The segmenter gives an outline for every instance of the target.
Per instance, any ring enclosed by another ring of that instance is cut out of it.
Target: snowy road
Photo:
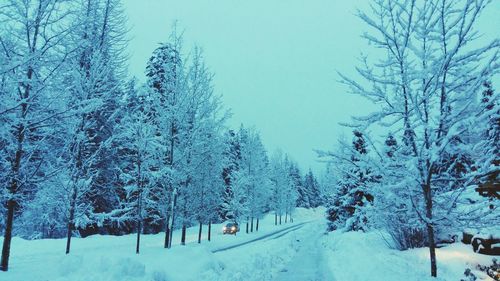
[[[268,238],[278,238],[292,231],[296,230],[300,228],[305,224],[310,222],[304,222],[294,225],[290,226],[280,230],[267,234],[252,240],[241,243],[239,243],[221,248],[213,250],[212,249],[212,253],[216,253],[229,250],[262,240]]]
[[[318,229],[318,225],[312,225],[312,227],[306,230],[310,230],[297,242],[300,242],[298,250],[294,257],[279,273],[276,280],[281,281],[330,281],[335,280],[326,263],[325,254],[325,248],[322,244],[321,241],[325,228]]]
[[[310,281],[332,281],[334,278],[327,265],[325,255],[325,247],[322,239],[325,229],[324,220],[315,220],[303,223],[296,224],[276,232],[271,233],[257,239],[215,251],[218,258],[225,264],[226,268],[220,280],[255,280]]]

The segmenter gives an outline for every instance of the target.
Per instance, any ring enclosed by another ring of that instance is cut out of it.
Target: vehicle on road
[[[229,222],[224,226],[222,230],[223,230],[223,234],[232,234],[236,235],[237,231],[238,233],[240,229],[238,223],[236,222]]]

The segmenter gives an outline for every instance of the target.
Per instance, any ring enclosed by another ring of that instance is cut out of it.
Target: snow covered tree
[[[181,141],[183,162],[181,168],[185,178],[185,183],[179,194],[180,203],[179,208],[181,213],[182,225],[181,243],[185,244],[186,229],[194,218],[199,224],[199,240],[201,240],[202,224],[205,222],[209,223],[216,216],[217,198],[221,197],[223,184],[222,179],[222,144],[220,137],[227,115],[222,109],[219,96],[213,92],[212,76],[204,62],[201,48],[194,48],[192,61],[187,72],[187,90],[186,94],[188,99],[187,112],[187,125]]]
[[[449,209],[468,185],[468,181],[461,182],[447,176],[447,169],[440,168],[449,155],[470,151],[467,143],[455,142],[458,136],[467,135],[477,120],[479,89],[484,80],[498,70],[498,50],[500,43],[497,39],[483,46],[473,47],[478,35],[474,27],[481,13],[490,1],[483,0],[445,1],[436,0],[426,1],[411,0],[400,2],[389,0],[375,1],[369,12],[359,12],[359,17],[375,32],[363,34],[366,39],[381,50],[380,60],[374,63],[365,58],[363,67],[357,68],[361,79],[357,80],[342,76],[344,83],[350,87],[352,91],[374,102],[380,108],[367,116],[355,118],[350,125],[364,129],[376,123],[402,133],[402,149],[406,156],[402,167],[406,172],[404,178],[400,178],[400,184],[410,190],[413,210],[425,225],[428,242],[431,268],[431,276],[437,276],[435,231],[439,224],[449,219]],[[450,200],[436,200],[436,196],[449,184],[454,185]],[[455,167],[455,163],[446,163],[446,167]],[[462,161],[460,156],[454,162]]]
[[[317,179],[313,173],[311,169],[310,168],[308,172],[304,177],[303,184],[304,190],[308,195],[309,200],[308,204],[310,208],[315,208],[323,204],[323,201],[321,188]],[[299,206],[301,205],[296,205]]]
[[[144,218],[149,216],[147,211],[161,207],[157,205],[153,207],[150,206],[152,187],[156,185],[158,180],[158,166],[162,150],[159,137],[156,133],[156,129],[151,121],[151,105],[147,91],[144,89],[137,90],[131,85],[124,104],[120,108],[123,112],[113,138],[109,143],[119,151],[123,156],[118,167],[120,171],[119,176],[124,185],[124,190],[126,195],[110,215],[110,220],[117,221],[119,225],[125,223],[135,223],[137,235],[136,246],[136,253],[138,254],[140,250],[140,238]]]
[[[238,135],[233,130],[229,130],[224,137],[224,150],[223,154],[224,158],[224,165],[222,175],[223,181],[224,179],[225,189],[222,195],[222,201],[220,205],[218,210],[219,216],[222,220],[230,220],[235,218],[232,212],[231,213],[230,203],[233,198],[233,181],[236,177],[235,174],[239,169],[239,164],[241,160],[241,154],[239,140]]]
[[[287,155],[285,155],[282,151],[278,150],[274,152],[274,153],[271,159],[271,169],[270,173],[271,185],[271,190],[270,209],[274,210],[275,214],[275,225],[278,224],[278,218],[281,225],[282,221],[282,215],[288,213],[292,212],[297,200],[297,189],[289,173],[291,165]]]
[[[290,170],[289,173],[293,184],[298,193],[296,205],[298,207],[310,208],[310,195],[311,197],[310,191],[306,188],[301,176],[301,173],[297,165],[297,164],[292,162],[290,166]]]
[[[14,218],[18,216],[25,202],[33,198],[39,184],[55,173],[55,167],[50,164],[52,160],[57,159],[59,151],[50,152],[45,148],[48,143],[58,136],[58,126],[51,127],[66,115],[64,103],[58,96],[62,91],[60,81],[61,68],[71,50],[64,44],[73,28],[74,15],[71,10],[63,8],[65,2],[54,0],[24,1],[9,1],[2,3],[0,11],[0,38],[2,65],[0,72],[1,81],[0,126],[1,181],[5,185],[1,192],[2,200],[6,207],[5,214],[5,228],[0,269],[4,271],[8,270],[11,241],[13,230]]]
[[[401,179],[405,177],[404,163],[408,158],[408,153],[404,146],[398,142],[394,134],[390,133],[384,142],[380,166],[378,171],[382,177],[378,184],[373,185],[373,191],[376,195],[376,199],[374,202],[374,208],[373,219],[376,226],[385,229],[392,238],[393,246],[400,250],[406,250],[411,248],[422,247],[427,245],[426,231],[425,226],[414,211],[412,206],[415,204],[419,205],[424,203],[416,198],[412,199],[412,193],[419,192],[414,188],[410,188]]]
[[[491,188],[498,184],[500,176],[500,104],[498,100],[498,95],[493,88],[491,82],[485,81],[483,84],[483,88],[480,109],[477,120],[477,124],[483,124],[483,126],[477,126],[473,133],[476,137],[477,142],[472,150],[475,161],[473,171],[470,175],[474,180]]]
[[[305,190],[300,171],[297,164],[293,161],[289,161],[288,174],[291,186],[291,188],[286,190],[285,197],[285,222],[286,224],[290,218],[290,222],[293,222],[292,215],[292,211],[298,206],[299,198],[306,205],[302,207],[310,207],[310,196],[309,192]],[[304,193],[300,194],[301,190]],[[300,198],[301,194],[304,197]]]
[[[113,185],[108,181],[113,178],[114,165],[112,159],[113,152],[104,144],[112,136],[114,123],[113,116],[117,108],[117,101],[122,94],[120,86],[120,76],[123,70],[123,51],[125,42],[124,37],[125,33],[122,8],[119,1],[115,0],[89,1],[80,3],[79,12],[83,14],[72,37],[77,55],[70,60],[66,81],[71,95],[68,102],[73,116],[68,123],[70,143],[68,147],[68,164],[70,172],[69,188],[70,202],[68,209],[67,237],[66,254],[70,252],[72,232],[77,229],[93,234],[104,222],[112,208],[118,202],[109,202],[109,198],[115,199]]]
[[[228,204],[227,208],[232,220],[239,223],[243,220],[247,218],[249,212],[248,203],[247,192],[251,187],[250,177],[247,170],[243,169],[242,170],[238,170],[232,173],[231,180],[232,183],[231,188],[232,195]]]
[[[232,219],[236,221],[246,220],[246,232],[252,232],[254,228],[254,219],[255,221],[255,229],[258,230],[259,221],[265,211],[269,194],[268,158],[265,150],[258,133],[252,129],[247,129],[241,126],[237,136],[237,155],[235,155],[237,162],[233,167],[229,176],[230,192],[229,203],[223,205],[226,210],[227,214]]]
[[[172,238],[171,234],[177,222],[182,229],[181,244],[185,244],[187,226],[191,225],[193,221],[197,221],[200,225],[205,222],[211,223],[214,218],[215,208],[219,203],[214,203],[214,197],[220,197],[222,185],[222,143],[220,139],[224,122],[227,115],[222,109],[219,96],[213,92],[212,76],[204,62],[201,49],[194,48],[192,59],[182,57],[182,38],[174,28],[170,39],[171,43],[163,44],[155,50],[147,66],[148,86],[154,99],[154,105],[152,109],[153,121],[157,128],[157,133],[162,140],[162,145],[166,148],[161,167],[164,179],[162,184],[165,195],[158,199],[167,205],[165,214],[160,214],[165,222],[165,248],[170,247]]]
[[[376,177],[368,164],[369,162],[367,145],[363,133],[354,130],[354,138],[352,144],[352,148],[347,149],[342,154],[338,155],[330,154],[338,160],[336,169],[339,174],[339,179],[337,189],[332,201],[328,204],[328,218],[330,221],[329,230],[344,229],[348,231],[367,230],[369,219],[367,213],[367,209],[373,201],[374,197],[372,193],[371,186],[376,182],[378,177]]]
[[[179,158],[181,156],[179,151],[181,147],[180,141],[182,140],[185,126],[186,106],[187,102],[186,93],[186,82],[183,62],[181,58],[181,44],[182,38],[178,36],[175,30],[170,37],[171,43],[167,43],[163,44],[155,50],[149,60],[146,68],[147,84],[154,98],[153,119],[157,127],[157,130],[162,139],[162,145],[166,147],[166,151],[163,159],[162,169],[164,173],[164,179],[163,187],[166,198],[159,198],[157,199],[165,201],[167,211],[164,215],[165,224],[165,242],[164,247],[167,248],[171,245],[171,232],[174,226],[176,216],[175,212],[177,204],[177,197],[182,179],[179,169],[181,161]],[[163,217],[159,213],[158,217]]]
[[[256,224],[258,225],[260,219],[263,215],[268,198],[269,183],[268,172],[268,167],[269,163],[266,151],[261,141],[260,136],[255,130],[249,130],[241,127],[239,133],[240,137],[241,155],[241,161],[239,165],[240,170],[247,171],[243,173],[248,177],[246,187],[247,216],[247,233],[248,231],[248,223],[250,223],[250,232],[253,232],[254,226],[254,219],[256,219]]]

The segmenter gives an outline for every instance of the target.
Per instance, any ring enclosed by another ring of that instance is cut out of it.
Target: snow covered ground
[[[402,280],[436,280],[429,277],[428,249],[418,249],[400,252],[388,248],[380,233],[340,232],[325,233],[326,224],[323,207],[315,210],[297,209],[294,222],[274,227],[274,217],[270,214],[261,223],[259,233],[244,234],[244,226],[237,236],[221,234],[222,225],[213,225],[213,238],[211,242],[203,241],[201,245],[197,243],[197,227],[188,229],[188,245],[178,246],[179,232],[175,232],[173,249],[163,249],[163,234],[142,236],[141,254],[135,255],[135,235],[117,237],[96,235],[82,239],[73,239],[71,255],[64,255],[65,239],[50,239],[30,241],[17,238],[13,239],[11,266],[8,273],[0,272],[1,281],[133,281],[236,280],[259,280],[313,281]],[[474,268],[476,264],[490,264],[492,257],[474,254],[468,245],[458,243],[437,250],[439,280],[460,280],[466,267]],[[476,275],[488,280],[484,274],[475,271]]]
[[[172,249],[163,249],[164,234],[141,236],[141,254],[135,254],[135,235],[115,236],[96,235],[85,238],[73,238],[70,256],[64,254],[66,239],[25,240],[17,237],[13,239],[9,271],[5,273],[0,271],[0,280],[4,281],[84,281],[107,281],[116,280],[125,281],[152,280],[156,281],[173,280],[249,280],[246,276],[253,276],[251,280],[270,280],[259,277],[268,274],[269,267],[280,267],[294,251],[290,241],[283,239],[273,239],[277,236],[296,230],[299,224],[324,217],[324,209],[313,210],[297,209],[294,215],[294,223],[289,223],[274,227],[274,215],[268,215],[260,222],[259,231],[247,235],[243,224],[238,235],[221,235],[222,224],[212,225],[212,242],[203,240],[201,244],[197,243],[198,227],[188,228],[186,246],[179,246],[180,230],[174,233]],[[234,249],[212,253],[224,248],[253,240],[261,237],[266,238]],[[254,266],[263,271],[252,274]],[[206,232],[202,238],[206,240]],[[270,234],[278,232],[275,236]]]
[[[493,257],[474,253],[470,245],[459,242],[437,249],[438,273],[438,279],[430,278],[430,271],[429,252],[428,248],[423,248],[401,251],[389,249],[381,233],[377,232],[364,233],[360,232],[349,232],[345,233],[331,232],[323,240],[323,244],[331,252],[328,256],[328,263],[334,274],[335,280],[356,280],[391,281],[403,280],[410,281],[441,280],[458,281],[465,277],[463,274],[466,268],[470,268],[479,280],[493,280],[483,273],[475,269],[478,264],[491,265]]]

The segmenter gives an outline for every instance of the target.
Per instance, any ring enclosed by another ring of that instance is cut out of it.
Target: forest
[[[189,228],[197,228],[197,243],[211,240],[214,233],[213,224],[238,223],[242,233],[251,235],[263,228],[261,221],[272,216],[275,226],[294,221],[295,214],[311,214],[311,221],[303,217],[296,226],[266,234],[278,238],[304,227],[314,229],[302,237],[285,240],[288,244],[322,242],[306,247],[339,250],[331,238],[362,237],[368,240],[375,231],[397,253],[424,248],[431,278],[438,277],[439,250],[448,245],[469,239],[472,244],[486,232],[492,241],[500,241],[500,103],[497,89],[500,66],[500,39],[485,40],[475,27],[483,12],[495,4],[487,0],[373,0],[367,9],[357,10],[356,15],[368,30],[362,36],[371,52],[351,64],[355,74],[338,72],[338,82],[352,94],[368,101],[374,110],[355,112],[349,122],[340,124],[350,133],[332,141],[331,147],[310,148],[325,169],[319,172],[295,161],[292,152],[277,149],[270,151],[258,128],[251,125],[230,126],[232,113],[215,87],[216,78],[200,45],[186,46],[183,26],[177,22],[165,27],[165,35],[146,61],[144,81],[130,75],[127,45],[131,37],[123,2],[119,0],[0,0],[0,233],[3,239],[0,270],[8,272],[10,256],[16,251],[12,241],[17,238],[29,241],[64,240],[65,247],[56,250],[68,256],[74,253],[75,238],[134,235],[133,253],[141,254],[141,235],[161,235],[161,247],[171,253],[174,233],[180,233],[180,245],[185,246]],[[498,263],[493,260],[493,265],[482,271],[500,274]],[[498,242],[492,242],[490,255],[498,255]],[[329,253],[305,255],[309,262]],[[468,281],[476,280],[470,269],[464,273]],[[484,251],[484,245],[473,245],[476,252]],[[261,279],[255,274],[255,280],[274,280],[274,276]],[[210,249],[213,254],[227,249]],[[321,220],[313,216],[320,210]]]
[[[205,63],[202,49],[196,46],[188,50],[183,49],[182,33],[174,26],[171,35],[152,53],[145,70],[147,81],[142,83],[126,74],[126,57],[127,32],[123,8],[118,0],[88,1],[41,1],[8,1],[0,6],[0,62],[0,178],[3,184],[0,194],[4,207],[0,208],[0,227],[4,236],[1,267],[5,272],[8,268],[10,241],[13,236],[35,239],[67,237],[66,254],[70,253],[72,236],[84,237],[94,234],[119,235],[137,233],[136,250],[139,254],[140,234],[165,233],[164,248],[171,247],[172,231],[181,229],[184,244],[186,227],[199,225],[199,241],[202,234],[202,226],[229,220],[250,225],[252,233],[264,213],[273,211],[280,222],[291,214],[295,207],[317,207],[322,201],[319,184],[312,171],[303,175],[296,163],[280,150],[268,156],[257,129],[244,127],[230,129],[225,125],[231,111],[224,108],[219,95],[213,91],[213,75]]]

